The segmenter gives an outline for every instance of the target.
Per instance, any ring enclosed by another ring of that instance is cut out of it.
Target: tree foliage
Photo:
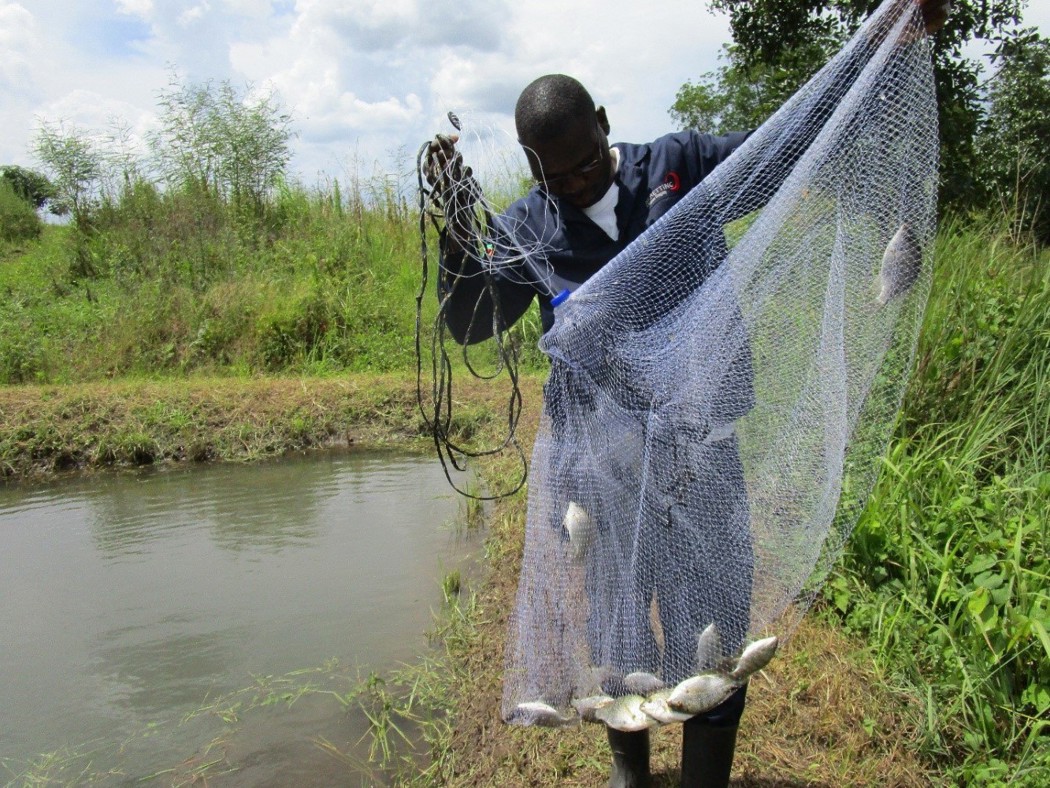
[[[737,45],[725,45],[720,56],[723,63],[716,72],[707,72],[697,82],[687,81],[678,91],[669,113],[681,128],[693,128],[719,133],[757,127],[770,115],[796,90],[799,83],[797,76],[789,67],[779,64],[769,65],[761,63],[742,68],[740,50]]]
[[[41,122],[33,143],[33,149],[37,158],[50,173],[56,194],[52,204],[52,211],[58,214],[71,212],[74,220],[79,222],[84,216],[97,190],[103,172],[104,156],[96,143],[83,130],[61,123],[51,123]]]
[[[1050,161],[1046,154],[1047,142],[1050,138],[1050,40],[1040,36],[1034,29],[1027,29],[1001,40],[993,56],[995,71],[988,85],[989,112],[979,134],[977,148],[981,160],[989,199],[1002,201],[1009,215],[1016,216],[1022,230],[1032,229],[1042,243],[1050,243]]]
[[[685,127],[695,121],[714,119],[713,130],[727,130],[726,121],[752,127],[764,120],[770,111],[803,84],[845,41],[859,25],[879,4],[879,0],[708,0],[712,10],[728,13],[734,42],[723,55],[727,63],[716,72],[703,75],[699,83],[686,83],[679,92],[670,114]],[[942,158],[941,177],[941,201],[946,205],[965,208],[978,202],[982,193],[977,177],[979,170],[975,143],[983,115],[979,64],[963,55],[964,46],[975,39],[992,40],[1006,35],[1019,22],[1027,0],[957,0],[943,29],[933,39],[935,77],[938,91]]]
[[[161,129],[149,139],[159,171],[171,185],[205,190],[222,199],[260,204],[283,174],[290,158],[291,115],[284,111],[276,92],[246,95],[234,88],[229,81],[194,84],[183,82],[174,74],[169,84],[158,96]]]
[[[0,167],[0,181],[6,182],[14,193],[29,204],[35,209],[39,209],[56,196],[55,187],[45,175],[36,171],[16,165],[5,165]]]

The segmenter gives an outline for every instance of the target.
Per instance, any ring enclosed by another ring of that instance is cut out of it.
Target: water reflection
[[[217,545],[229,550],[261,549],[279,551],[284,545],[317,537],[316,512],[326,497],[337,493],[339,483],[354,479],[368,469],[340,472],[327,463],[285,465],[277,462],[254,467],[252,474],[236,474],[232,477],[224,473],[201,474],[191,483],[186,475],[190,470],[171,471],[142,478],[137,485],[119,485],[117,489],[100,490],[89,498],[93,508],[92,531],[98,547],[111,556],[134,554],[154,540],[180,538],[187,524],[206,524]]]
[[[460,503],[450,494],[439,466],[427,459],[340,453],[256,465],[167,470],[72,480],[47,488],[0,488],[0,758],[23,762],[35,754],[102,738],[121,751],[121,769],[131,776],[147,774],[201,745],[175,724],[158,733],[157,721],[175,722],[210,699],[250,685],[256,675],[280,675],[336,657],[364,671],[411,659],[423,648],[432,610],[440,604],[440,573],[459,564],[476,543],[466,543],[445,527]]]

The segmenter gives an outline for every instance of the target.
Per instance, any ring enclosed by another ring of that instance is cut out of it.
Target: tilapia
[[[572,704],[583,720],[591,722],[599,722],[596,712],[603,707],[608,705],[614,702],[614,698],[607,695],[600,694],[572,700]]]
[[[712,709],[728,698],[739,685],[725,673],[707,672],[684,680],[673,689],[666,702],[674,709],[694,715]]]
[[[520,724],[531,725],[539,725],[549,727],[563,727],[575,724],[577,720],[577,716],[564,714],[543,701],[533,701],[518,704],[508,717],[507,721]]]
[[[641,710],[641,705],[646,699],[639,695],[628,695],[616,699],[612,703],[602,706],[595,711],[595,717],[610,727],[621,731],[630,732],[643,730],[656,725],[657,721],[646,714]]]
[[[914,285],[918,278],[922,267],[922,249],[918,239],[909,224],[905,221],[891,239],[884,253],[878,279],[880,291],[876,301],[881,305],[885,305],[893,298],[904,293]]]
[[[624,677],[623,682],[629,692],[643,695],[647,695],[652,692],[659,690],[665,687],[664,682],[652,673],[638,671],[631,673]]]
[[[668,688],[653,693],[641,706],[641,710],[647,715],[663,724],[667,724],[686,721],[695,715],[689,713],[676,710],[669,705],[668,700],[673,690]]]
[[[711,624],[703,630],[698,637],[697,650],[697,666],[702,670],[715,667],[722,660],[723,650],[719,633],[715,624]]]
[[[747,677],[766,666],[776,653],[778,646],[778,640],[775,636],[756,641],[748,645],[742,653],[735,668],[730,675],[736,682],[743,682]]]
[[[592,519],[583,507],[575,502],[570,501],[562,523],[568,533],[574,556],[578,560],[582,560],[593,539],[594,533],[594,524]]]

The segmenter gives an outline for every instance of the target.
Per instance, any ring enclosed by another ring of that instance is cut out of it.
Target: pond
[[[187,772],[219,757],[236,767],[220,784],[347,784],[347,761],[324,754],[323,742],[341,748],[361,738],[366,721],[319,692],[283,704],[299,685],[381,673],[422,654],[442,600],[441,580],[446,573],[466,568],[481,546],[479,537],[454,526],[463,506],[446,482],[440,466],[427,457],[329,451],[260,464],[183,467],[66,479],[48,486],[0,487],[0,767],[3,780],[53,776],[119,784],[174,769]],[[285,710],[245,712],[270,703]]]

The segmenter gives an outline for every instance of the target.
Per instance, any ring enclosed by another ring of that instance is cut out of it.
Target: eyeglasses
[[[601,135],[601,131],[596,121],[595,128],[597,136],[597,155],[592,161],[574,168],[568,172],[557,176],[540,178],[540,182],[548,189],[556,189],[574,178],[583,179],[595,172],[604,162],[604,154]]]

